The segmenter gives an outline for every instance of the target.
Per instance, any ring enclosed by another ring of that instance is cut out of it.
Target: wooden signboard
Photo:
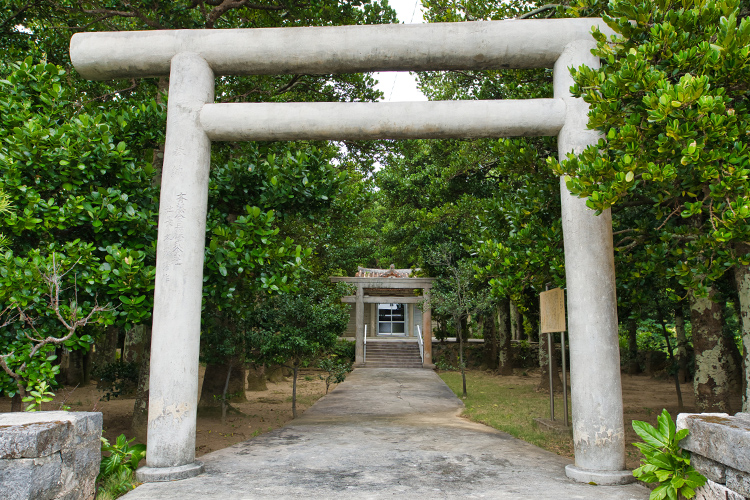
[[[557,288],[544,292],[540,293],[540,301],[541,333],[566,331],[564,292],[561,288]]]

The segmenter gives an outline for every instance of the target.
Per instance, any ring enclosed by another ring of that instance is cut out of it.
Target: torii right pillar
[[[631,472],[625,469],[625,451],[615,275],[611,213],[607,211],[598,216],[586,207],[585,200],[571,195],[561,178],[562,220],[566,271],[573,435],[575,451],[575,464],[566,466],[566,476],[581,482],[603,485],[625,484],[634,480]],[[593,68],[599,68],[599,58],[590,54],[596,43],[585,39],[568,44],[554,66],[554,97],[562,99],[566,102],[566,122],[558,136],[558,154],[561,161],[569,153],[581,153],[588,145],[596,143],[600,137],[596,131],[588,130],[588,105],[581,99],[571,97],[570,87],[574,84],[568,68],[584,65]]]

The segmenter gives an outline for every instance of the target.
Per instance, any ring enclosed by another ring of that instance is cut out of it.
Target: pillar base
[[[611,471],[601,470],[592,470],[580,468],[572,464],[565,466],[566,476],[578,482],[587,483],[594,483],[601,486],[616,485],[623,485],[635,482],[635,478],[630,470]]]
[[[203,473],[205,469],[203,462],[195,461],[194,463],[173,467],[141,467],[136,472],[136,480],[143,483],[152,482],[160,482],[173,481],[191,478]]]
[[[436,367],[436,365],[432,363],[423,363],[423,368],[428,369],[434,370]]]

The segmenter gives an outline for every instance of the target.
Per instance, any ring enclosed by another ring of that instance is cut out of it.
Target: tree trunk
[[[638,361],[637,331],[638,323],[638,318],[628,318],[628,374],[633,375],[640,373],[640,365]]]
[[[279,366],[280,365],[276,365],[271,367],[266,370],[266,378],[269,382],[274,383],[278,383],[284,381],[285,377],[283,367]]]
[[[478,319],[481,322],[484,341],[483,354],[483,365],[488,369],[493,370],[497,369],[499,356],[498,347],[498,339],[497,330],[493,316],[491,314],[488,316],[482,316]]]
[[[744,374],[743,365],[743,357],[733,337],[724,332],[724,341],[723,345],[727,348],[724,358],[727,362],[728,366],[729,386],[732,394],[742,394]],[[723,318],[727,317],[725,312]]]
[[[497,309],[498,331],[499,357],[498,366],[498,371],[500,375],[512,375],[513,371],[512,367],[513,363],[511,345],[511,303],[509,298],[502,298],[499,303]]]
[[[80,385],[84,377],[84,359],[82,351],[67,351],[67,349],[63,349],[63,355],[61,356],[60,371],[60,378],[65,385]]]
[[[683,308],[680,304],[674,311],[677,346],[677,355],[679,380],[683,383],[688,382],[689,377],[688,360],[688,343],[685,331],[685,325]]]
[[[703,298],[696,297],[693,291],[689,292],[695,361],[694,391],[697,409],[702,412],[723,412],[730,413],[730,405],[729,368],[726,358],[728,352],[722,330],[722,305],[715,303],[716,289],[710,286],[708,296]]]
[[[524,332],[523,329],[523,321],[522,316],[515,302],[511,301],[510,304],[510,318],[511,324],[512,340],[519,341],[521,340]]]
[[[669,360],[671,367],[670,371],[672,371],[675,384],[675,388],[678,402],[678,408],[681,413],[683,411],[684,407],[680,384],[679,376],[677,368],[677,363],[672,348],[670,340],[670,336],[667,330],[663,310],[657,298],[657,308],[659,319],[666,345]]]
[[[232,365],[229,363],[228,367],[221,399],[221,422],[223,426],[226,422],[226,416],[228,405],[228,391],[232,370]]]
[[[147,325],[145,332],[145,342],[141,360],[137,387],[131,424],[131,431],[137,442],[145,442],[147,434],[149,391],[150,357],[151,337],[151,327]]]
[[[744,374],[743,372],[742,409],[743,412],[750,412],[750,266],[738,264],[735,268],[735,283],[739,298],[738,311],[740,319],[740,326],[743,346]],[[750,245],[743,244],[737,246],[739,256],[748,254],[750,251]]]
[[[231,401],[247,401],[244,390],[245,386],[245,375],[244,366],[229,358],[225,363],[217,364],[208,364],[205,371],[200,398],[198,406],[199,409],[216,408],[220,408],[225,386],[227,373],[231,364],[232,369],[228,387],[227,394],[231,396]]]
[[[91,376],[93,365],[93,354],[90,349],[87,352],[83,353],[81,358],[82,368],[82,384],[85,386],[89,384],[91,380]]]
[[[126,331],[122,359],[123,363],[136,363],[140,366],[147,344],[147,330],[149,329],[148,325],[142,323],[134,326],[134,327]]]
[[[460,319],[457,319],[456,324],[457,332],[457,336],[459,340],[459,364],[461,372],[462,378],[462,383],[463,389],[462,398],[466,399],[467,395],[466,382],[465,368],[464,357],[464,343],[463,336],[461,330],[462,325]]]
[[[537,296],[535,300],[531,300],[525,317],[528,320],[530,328],[529,339],[530,342],[541,342],[541,337],[547,334],[540,335],[539,316],[540,313],[539,308],[539,301]]]
[[[111,326],[106,328],[95,344],[94,349],[94,353],[93,364],[95,369],[101,368],[115,361],[119,332],[119,328],[115,326]]]
[[[297,379],[298,373],[298,365],[296,362],[293,366],[293,385],[292,404],[292,408],[293,418],[297,419],[296,398]]]
[[[23,411],[23,404],[22,399],[24,396],[23,397],[21,393],[16,393],[11,399],[11,412],[19,412]]]
[[[247,368],[247,384],[246,391],[254,391],[258,392],[267,390],[265,365],[257,365],[253,364],[252,366]]]
[[[539,362],[541,377],[540,382],[537,388],[538,392],[549,392],[549,380],[550,375],[549,366],[549,357],[548,334],[539,332]],[[552,377],[553,387],[555,391],[562,391],[562,382],[560,378],[558,367],[555,347],[553,342],[552,349],[552,356],[551,360],[552,366]],[[551,336],[554,343],[554,334]]]

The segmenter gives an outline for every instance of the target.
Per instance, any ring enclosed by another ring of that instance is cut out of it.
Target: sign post
[[[568,412],[567,389],[566,363],[565,342],[565,332],[566,328],[565,313],[564,291],[560,287],[540,293],[540,301],[541,333],[546,333],[548,337],[548,356],[550,392],[550,418],[554,422],[554,400],[553,389],[552,356],[554,355],[552,333],[561,331],[562,367],[563,399],[564,410],[563,423],[565,427],[568,427]]]

